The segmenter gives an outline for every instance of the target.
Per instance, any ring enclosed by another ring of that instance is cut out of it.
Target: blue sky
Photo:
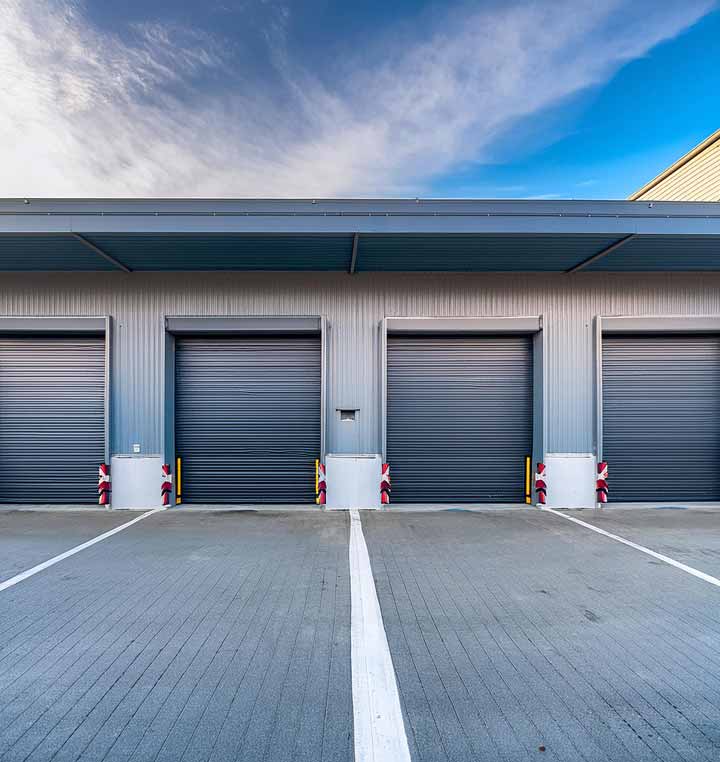
[[[644,56],[627,64],[606,82],[538,115],[525,129],[530,131],[527,151],[517,151],[524,137],[522,129],[516,137],[511,130],[500,146],[494,164],[476,165],[469,162],[464,170],[452,171],[435,181],[434,192],[439,195],[500,196],[544,196],[568,198],[624,198],[644,184],[720,127],[720,52],[716,49],[720,36],[720,12],[710,13],[677,37],[655,47]]]
[[[716,51],[720,33],[720,14],[716,0],[544,0],[482,0],[455,2],[288,0],[129,0],[113,4],[100,0],[0,0],[3,22],[0,35],[0,196],[389,196],[623,198],[720,126],[720,60]]]

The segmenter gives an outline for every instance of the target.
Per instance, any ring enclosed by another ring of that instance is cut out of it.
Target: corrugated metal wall
[[[574,275],[428,274],[232,273],[212,273],[132,273],[3,274],[0,292],[0,315],[111,315],[113,319],[112,354],[112,447],[114,454],[131,452],[133,443],[140,443],[144,453],[162,453],[163,424],[163,315],[325,315],[329,323],[329,346],[328,451],[344,451],[339,421],[334,413],[336,407],[360,408],[357,443],[360,450],[375,452],[380,448],[379,397],[380,393],[379,324],[384,316],[514,316],[543,314],[545,319],[547,442],[549,452],[590,452],[593,446],[594,394],[593,315],[720,315],[720,274],[580,274]]]

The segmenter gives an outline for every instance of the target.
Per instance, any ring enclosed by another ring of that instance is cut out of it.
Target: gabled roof
[[[629,196],[627,200],[702,201],[720,201],[720,128],[641,188]],[[711,157],[710,151],[714,152]]]

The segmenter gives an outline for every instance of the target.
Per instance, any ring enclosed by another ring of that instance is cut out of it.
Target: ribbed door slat
[[[610,335],[603,338],[603,458],[609,465],[610,500],[617,501],[720,500],[720,335]]]
[[[319,336],[253,336],[205,337],[179,337],[176,341],[176,452],[182,459],[182,493],[184,501],[206,503],[308,503],[314,501],[314,462],[320,452],[320,415],[321,357]]]
[[[521,336],[451,336],[389,335],[387,343],[387,455],[391,468],[393,502],[523,502],[525,458],[531,453],[532,431],[532,347],[530,338]]]
[[[0,503],[93,503],[97,501],[97,468],[104,460],[104,416],[105,364],[104,339],[100,337],[33,336],[29,337],[0,337]]]

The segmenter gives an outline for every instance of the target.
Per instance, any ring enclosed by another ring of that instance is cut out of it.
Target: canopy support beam
[[[359,233],[353,233],[353,240],[352,245],[351,256],[348,273],[353,275],[356,271],[356,267],[358,251]]]
[[[603,258],[612,252],[618,249],[637,236],[633,233],[626,236],[617,241],[570,268],[565,271],[566,274],[574,273]]]
[[[70,234],[75,237],[79,241],[94,252],[125,272],[129,273],[133,271],[123,263],[101,249],[79,233],[73,232]]]

